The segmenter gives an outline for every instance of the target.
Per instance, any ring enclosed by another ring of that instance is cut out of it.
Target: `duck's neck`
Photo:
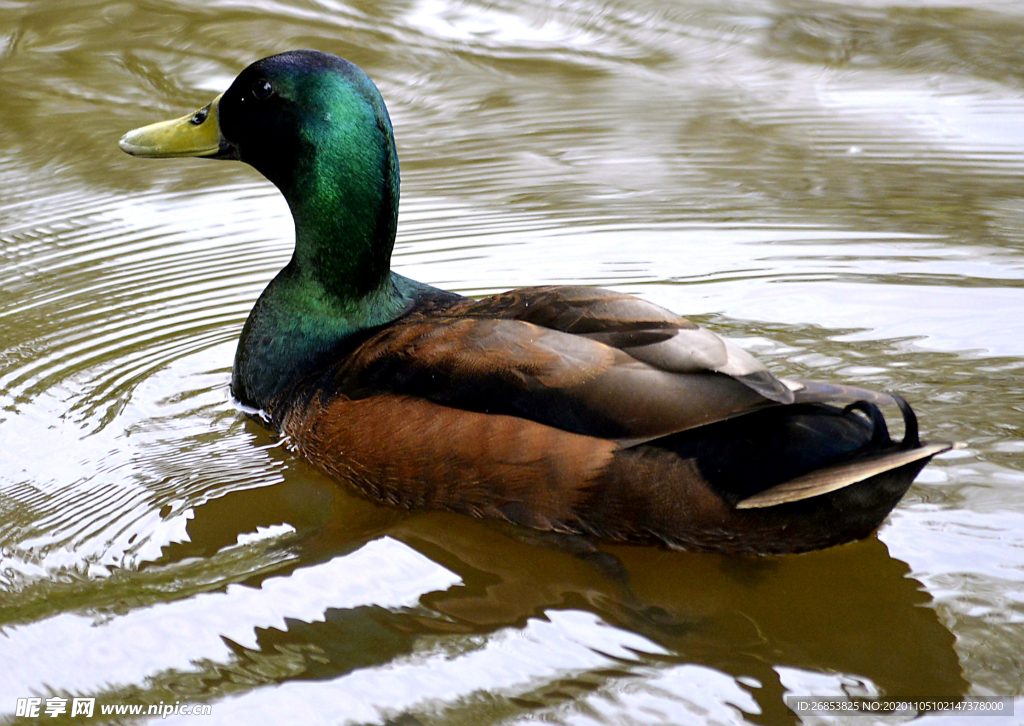
[[[301,274],[347,305],[355,304],[368,295],[377,294],[388,277],[397,224],[399,197],[399,173],[390,128],[373,128],[381,134],[378,143],[355,145],[347,153],[331,154],[319,149],[310,151],[292,173],[277,182],[289,205],[295,224],[296,244],[291,264]]]
[[[350,139],[345,155],[333,155],[306,148],[287,173],[269,175],[285,196],[295,221],[296,243],[292,259],[260,296],[242,331],[233,371],[232,392],[242,404],[273,413],[274,401],[301,379],[326,365],[346,339],[364,330],[395,320],[409,307],[411,286],[389,270],[397,220],[398,194],[398,169],[389,127],[375,142],[354,146]]]

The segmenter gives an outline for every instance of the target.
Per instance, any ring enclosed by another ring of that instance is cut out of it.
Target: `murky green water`
[[[795,723],[784,694],[875,694],[894,699],[1013,695],[1024,719],[1024,48],[1024,4],[924,2],[581,0],[565,3],[459,0],[213,0],[12,0],[0,3],[0,669],[0,721],[26,696],[95,696],[100,704],[212,703],[210,723],[571,724]],[[441,514],[402,514],[362,501],[297,460],[231,406],[227,389],[235,341],[252,301],[290,254],[291,222],[277,193],[247,166],[193,160],[146,163],[120,154],[116,141],[126,129],[198,108],[258,57],[300,46],[320,48],[355,60],[376,80],[392,112],[404,175],[396,268],[409,277],[470,294],[540,283],[583,282],[639,293],[735,337],[782,374],[822,377],[901,392],[917,406],[926,436],[969,442],[925,471],[876,539],[799,557],[748,559],[615,547],[630,585],[517,529]]]

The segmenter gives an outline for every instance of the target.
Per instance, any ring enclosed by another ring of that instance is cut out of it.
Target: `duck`
[[[412,280],[390,269],[398,219],[400,174],[392,124],[381,93],[365,72],[345,59],[317,50],[294,50],[263,58],[246,67],[223,93],[192,114],[129,131],[119,142],[124,153],[145,158],[194,157],[247,162],[277,187],[289,206],[295,228],[294,254],[259,296],[240,334],[229,388],[234,399],[313,466],[382,504],[409,510],[444,510],[597,541],[752,555],[799,553],[863,539],[876,531],[928,461],[957,444],[920,441],[916,416],[902,396],[822,381],[778,378],[742,347],[656,304],[612,290],[577,285],[529,287],[473,299]],[[905,432],[899,441],[890,437],[883,407],[899,411]]]

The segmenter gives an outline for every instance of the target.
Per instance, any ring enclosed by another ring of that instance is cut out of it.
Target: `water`
[[[1021,3],[879,2],[581,0],[557,6],[533,0],[218,1],[14,0],[0,4],[0,670],[0,719],[12,717],[19,696],[95,696],[99,704],[211,703],[214,723],[567,724],[794,724],[784,694],[959,700],[967,695],[1012,695],[1024,715],[1024,317],[1024,57]],[[235,341],[253,300],[290,253],[291,229],[285,204],[255,172],[238,164],[195,160],[144,162],[121,155],[115,142],[125,130],[202,106],[252,59],[299,47],[318,47],[360,63],[382,89],[394,122],[404,178],[396,268],[405,275],[470,295],[547,282],[601,284],[644,296],[736,338],[778,372],[901,391],[918,409],[925,435],[969,444],[929,466],[875,539],[815,554],[751,559],[608,546],[628,572],[630,585],[522,530],[441,513],[402,514],[361,500],[296,459],[231,405],[227,389]]]

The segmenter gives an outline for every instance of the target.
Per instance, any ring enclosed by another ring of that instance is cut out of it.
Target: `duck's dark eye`
[[[210,104],[197,111],[190,120],[190,123],[197,126],[202,124],[207,119],[210,109]]]
[[[265,100],[274,94],[274,89],[271,83],[264,79],[262,79],[255,82],[252,88],[253,96],[258,100]]]

